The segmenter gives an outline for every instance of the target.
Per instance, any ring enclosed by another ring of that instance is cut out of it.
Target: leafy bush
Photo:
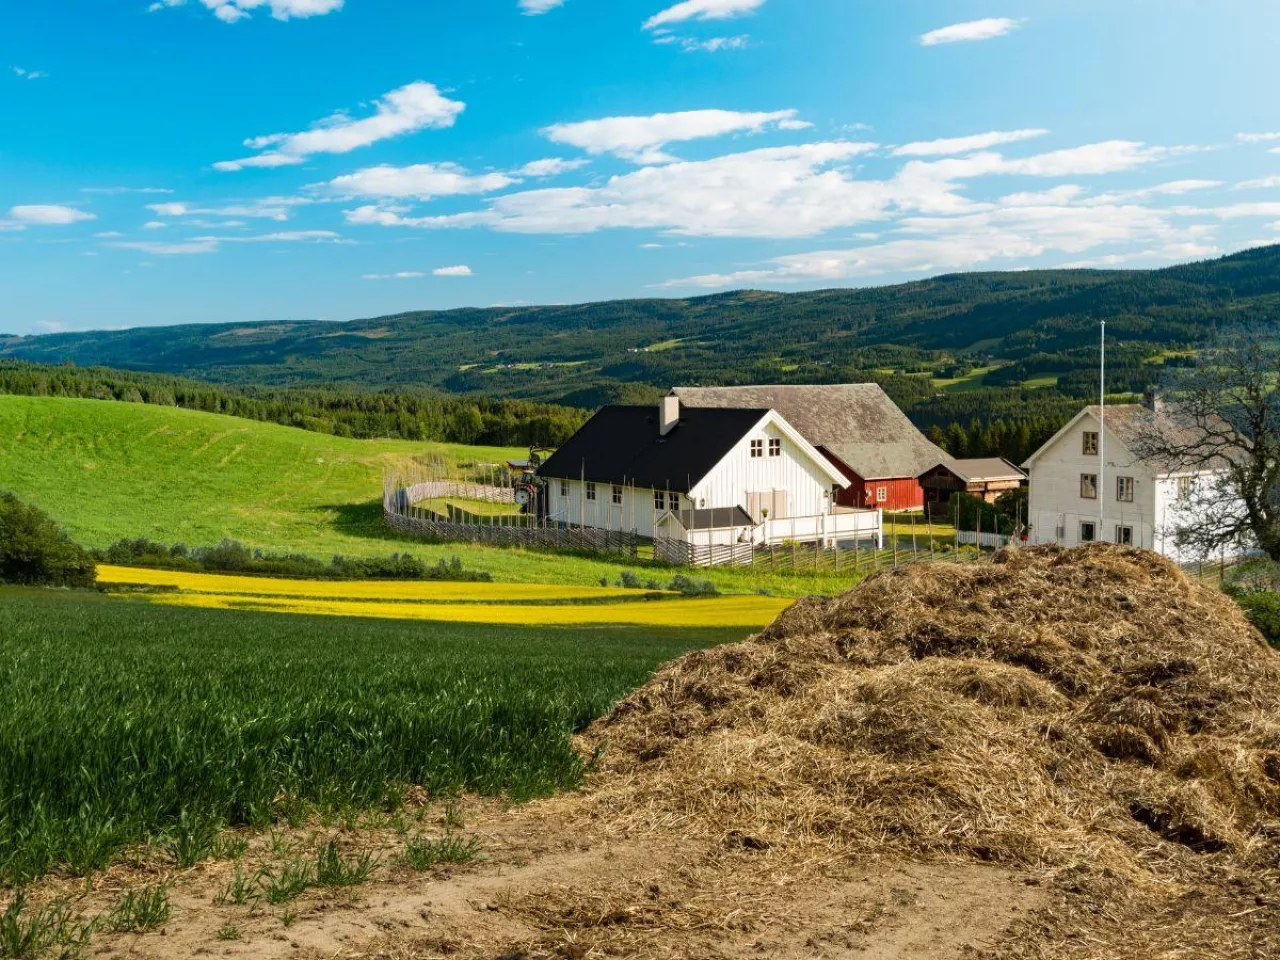
[[[687,597],[714,597],[719,595],[719,591],[712,582],[705,580],[697,581],[685,575],[681,574],[675,576],[668,586],[668,590],[679,593]]]
[[[1280,648],[1280,592],[1259,592],[1237,596],[1237,601],[1253,624],[1274,647]]]
[[[336,556],[327,562],[306,555],[266,553],[250,549],[236,541],[227,539],[215,546],[190,549],[181,544],[170,547],[145,539],[119,540],[97,554],[100,560],[115,565],[179,570],[190,572],[212,572],[312,579],[357,580],[365,579],[488,582],[493,579],[487,571],[467,571],[459,559],[440,560],[433,566],[409,554],[394,554],[385,557],[355,558]]]
[[[643,586],[643,582],[639,575],[630,570],[624,570],[620,573],[619,580],[619,586],[626,589],[641,589]]]
[[[23,503],[11,494],[0,492],[0,583],[78,587],[90,587],[96,578],[93,558],[72,540],[47,514],[35,507]]]

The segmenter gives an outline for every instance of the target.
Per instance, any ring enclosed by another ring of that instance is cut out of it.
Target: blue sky
[[[1147,266],[1202,258],[1280,239],[1279,5],[1263,0],[909,0],[411,0],[47,0],[5,6],[0,27],[0,334],[190,322],[369,317],[402,310],[703,294],[742,286],[789,290],[888,283],[943,272],[1070,265]]]

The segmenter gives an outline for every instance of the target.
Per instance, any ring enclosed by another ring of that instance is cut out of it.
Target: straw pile
[[[1006,864],[1054,891],[1052,901],[1001,954],[1039,957],[1280,956],[1280,661],[1225,595],[1192,584],[1175,566],[1147,553],[1099,545],[1085,550],[1008,550],[986,565],[914,567],[875,578],[839,598],[804,600],[749,642],[692,654],[670,665],[586,733],[586,747],[604,751],[587,803],[592,819],[628,831],[662,831],[779,862],[963,859]]]

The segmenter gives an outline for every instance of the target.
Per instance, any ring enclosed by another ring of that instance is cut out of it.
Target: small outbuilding
[[[978,497],[988,503],[993,503],[1002,493],[1019,488],[1027,483],[1027,475],[1004,458],[953,459],[939,464],[920,476],[919,481],[924,493],[925,509],[930,516],[944,516],[953,494],[966,493]]]

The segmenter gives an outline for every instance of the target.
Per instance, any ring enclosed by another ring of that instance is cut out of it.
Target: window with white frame
[[[666,510],[666,494],[664,490],[654,490],[654,507],[656,511],[662,512]]]
[[[1080,483],[1080,497],[1083,499],[1096,500],[1098,496],[1098,478],[1096,474],[1081,474]]]
[[[1177,480],[1177,499],[1180,501],[1186,501],[1191,499],[1194,489],[1194,478],[1190,477],[1179,477]]]
[[[750,456],[754,459],[763,458],[764,454],[764,442],[762,439],[750,440]]]
[[[888,490],[886,486],[879,486],[876,490],[876,501],[879,503],[887,502],[888,496]]]
[[[1099,434],[1096,432],[1084,432],[1083,439],[1082,453],[1086,456],[1095,456],[1099,454]]]
[[[597,498],[597,485],[593,482],[588,482],[585,486],[585,496],[587,501],[595,501]]]
[[[566,480],[560,480],[560,496],[567,499],[570,495],[570,483]]]
[[[1087,543],[1096,541],[1096,532],[1097,528],[1095,523],[1090,521],[1086,521],[1080,523],[1080,543]]]
[[[1132,526],[1122,525],[1117,525],[1115,529],[1115,542],[1120,545],[1125,546],[1133,546],[1133,530]]]
[[[623,487],[619,485],[613,485],[612,490],[612,501],[614,505],[621,505],[623,502]]]
[[[771,438],[769,441],[769,457],[780,457],[782,453],[782,440],[779,438]]]
[[[1116,480],[1116,497],[1118,502],[1126,502],[1130,503],[1134,501],[1135,482],[1133,477],[1119,476]]]

